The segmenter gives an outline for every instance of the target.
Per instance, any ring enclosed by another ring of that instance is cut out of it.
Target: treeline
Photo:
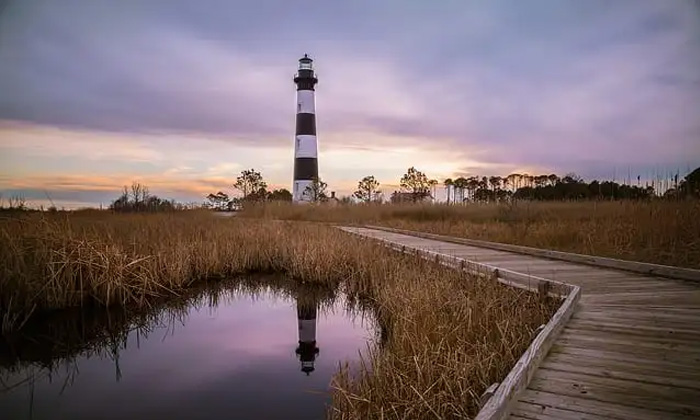
[[[452,202],[486,202],[501,201],[509,199],[550,200],[610,199],[642,199],[654,197],[654,189],[650,187],[642,187],[626,185],[608,181],[600,182],[596,180],[587,183],[573,174],[560,178],[555,175],[545,175],[534,177],[534,181],[525,178],[526,185],[522,186],[513,182],[518,178],[484,177],[480,179],[467,179],[463,183],[459,178],[447,187],[449,196],[451,191]]]
[[[214,194],[213,193],[206,196],[206,200],[205,207],[220,211],[230,211],[239,209],[246,202],[280,201],[292,201],[292,193],[285,189],[269,191],[263,189],[248,194],[248,195],[242,198],[234,197],[229,197],[229,195],[221,191]]]
[[[587,182],[573,172],[561,177],[555,174],[530,175],[513,173],[505,177],[497,176],[476,176],[445,179],[442,183],[445,189],[447,203],[483,202],[499,202],[513,199],[524,200],[618,200],[630,199],[635,200],[655,198],[659,196],[653,185],[642,185],[638,176],[638,185],[621,184],[616,182],[594,180]],[[439,182],[411,166],[399,181],[401,189],[393,192],[390,196],[390,203],[406,202],[421,202],[434,199]],[[681,180],[676,175],[674,187],[663,192],[662,198],[700,198],[700,167]],[[379,193],[379,184],[371,175],[360,180],[354,196],[363,202],[376,201],[383,201]]]
[[[500,202],[514,199],[547,201],[566,200],[640,200],[656,198],[667,199],[700,199],[700,166],[681,179],[676,175],[670,187],[662,192],[656,190],[654,183],[642,185],[638,177],[638,185],[621,184],[616,182],[593,180],[587,183],[574,173],[560,177],[554,174],[540,175],[512,174],[505,177],[495,176],[476,176],[445,179],[441,184],[445,189],[447,203],[490,202]],[[242,193],[242,197],[232,197],[221,191],[207,195],[204,203],[180,203],[151,194],[145,185],[135,182],[130,187],[124,186],[121,195],[110,203],[109,210],[116,212],[156,212],[190,210],[204,207],[221,211],[239,210],[245,203],[273,201],[292,201],[292,192],[283,188],[269,191],[261,174],[253,169],[242,171],[232,186]],[[320,203],[327,202],[349,204],[356,202],[386,202],[379,183],[373,175],[362,177],[351,196],[336,198],[334,193],[327,194],[327,184],[316,177],[303,193],[308,201]],[[411,166],[400,180],[400,189],[390,193],[388,201],[392,203],[434,201],[440,182]],[[13,196],[4,200],[0,193],[0,211],[16,212],[33,211],[44,211],[43,207],[38,210],[29,208],[23,196]],[[56,212],[57,208],[52,205],[47,211]]]
[[[229,195],[221,191],[207,195],[205,206],[220,211],[231,211],[240,209],[245,203],[271,201],[292,201],[292,193],[286,189],[279,189],[268,192],[267,185],[261,174],[253,169],[246,169],[241,172],[232,186],[242,193],[242,197],[229,197]],[[325,182],[324,187],[325,192]]]
[[[661,197],[669,199],[684,198],[700,198],[700,167],[691,172],[682,180],[676,176],[674,186],[661,194],[654,188],[654,184],[642,186],[638,176],[638,186],[614,182],[594,180],[587,182],[573,172],[561,177],[555,174],[532,175],[515,173],[504,177],[498,176],[478,176],[451,178],[445,179],[442,184],[446,191],[446,203],[489,202],[500,202],[514,199],[521,200],[622,200],[626,199],[639,200]],[[268,191],[266,183],[259,172],[252,169],[242,171],[232,186],[243,194],[241,198],[231,198],[221,191],[207,196],[208,207],[220,210],[236,210],[247,202],[278,201],[292,201],[292,194],[286,189]],[[414,167],[409,167],[399,180],[400,189],[392,192],[389,196],[390,203],[434,201],[441,184]],[[349,204],[353,202],[384,202],[385,198],[380,189],[380,184],[373,175],[369,175],[361,179],[351,197],[335,198],[333,193],[330,198],[326,193],[327,184],[316,178],[304,193],[311,202],[325,202],[331,200]]]
[[[593,180],[589,183],[584,181],[573,172],[561,178],[554,174],[544,175],[512,174],[505,177],[496,176],[486,177],[475,176],[466,178],[462,177],[453,180],[448,178],[444,182],[448,202],[483,202],[502,201],[508,199],[551,200],[608,199],[610,200],[625,199],[649,199],[659,196],[653,185],[636,185],[622,184],[615,182]],[[679,181],[677,176],[675,186],[663,192],[662,197],[667,198],[700,198],[700,167]],[[642,183],[638,176],[638,183]]]
[[[643,187],[626,185],[608,181],[600,182],[596,180],[589,183],[579,180],[571,182],[559,182],[553,185],[540,186],[536,187],[523,187],[519,189],[512,195],[514,199],[553,200],[606,199],[614,200],[619,199],[649,199],[655,196],[653,187]]]
[[[185,210],[191,207],[177,202],[171,199],[164,199],[150,193],[148,187],[137,182],[133,182],[130,188],[124,185],[122,193],[117,199],[113,200],[109,206],[109,210],[125,213],[128,212],[161,212]]]

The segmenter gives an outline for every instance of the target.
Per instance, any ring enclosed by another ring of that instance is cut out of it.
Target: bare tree
[[[242,192],[244,199],[253,193],[258,193],[262,190],[266,190],[267,186],[260,173],[251,168],[251,169],[242,171],[240,176],[237,177],[234,187]]]
[[[476,192],[479,188],[479,178],[476,176],[472,176],[466,179],[466,187],[469,193],[469,196],[472,201],[475,201],[475,198]]]
[[[434,200],[436,196],[436,188],[439,183],[436,179],[430,179],[428,182],[432,192],[431,197]]]
[[[353,196],[364,202],[370,202],[375,200],[377,196],[381,192],[378,188],[380,184],[375,178],[374,176],[365,176],[360,182],[359,180],[357,190],[353,194]]]
[[[407,173],[403,175],[400,181],[401,187],[411,194],[412,201],[415,202],[431,196],[430,191],[431,188],[434,184],[428,179],[426,175],[414,167],[410,167],[407,171]]]
[[[173,199],[168,200],[149,193],[148,187],[137,182],[133,182],[131,187],[124,186],[120,196],[109,205],[110,210],[118,212],[135,212],[148,211],[152,212],[159,211],[172,211],[182,207],[181,203],[176,203]]]
[[[499,176],[493,176],[489,177],[489,184],[490,184],[493,191],[497,191],[500,189],[501,181],[501,177]]]
[[[453,180],[450,178],[448,178],[444,180],[443,185],[445,186],[447,198],[446,199],[447,204],[450,204],[450,192],[451,188],[453,185]]]
[[[139,210],[143,207],[146,202],[149,195],[148,187],[137,182],[133,182],[131,186],[131,195],[135,209]]]
[[[230,199],[229,196],[221,191],[216,194],[210,194],[206,197],[211,203],[214,208],[221,211],[225,210],[229,208]]]
[[[458,202],[463,203],[465,199],[465,194],[464,194],[468,184],[467,180],[463,177],[459,177],[454,180],[454,185],[455,195],[454,199],[455,203]]]

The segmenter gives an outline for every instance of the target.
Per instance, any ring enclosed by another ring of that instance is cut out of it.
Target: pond
[[[0,409],[2,419],[85,419],[224,418],[305,419],[324,418],[330,399],[330,380],[341,364],[347,362],[352,366],[377,337],[377,328],[371,316],[353,308],[342,293],[308,286],[300,288],[296,282],[276,278],[272,281],[256,279],[206,289],[137,316],[123,314],[118,311],[81,311],[48,318],[24,329],[21,337],[3,337],[0,341]]]

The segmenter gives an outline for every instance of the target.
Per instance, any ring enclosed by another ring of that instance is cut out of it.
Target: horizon
[[[316,94],[320,178],[339,196],[350,195],[362,177],[374,174],[386,196],[398,187],[400,176],[412,166],[439,181],[438,198],[444,200],[443,179],[464,176],[505,176],[512,173],[550,174],[576,173],[585,180],[644,181],[685,175],[700,165],[700,5],[690,1],[536,1],[525,6],[515,1],[460,3],[383,2],[340,4],[316,3],[303,8],[272,0],[242,6],[223,1],[210,1],[206,9],[184,1],[121,4],[67,0],[60,3],[10,0],[0,7],[0,130],[0,193],[5,198],[20,194],[37,207],[53,201],[60,208],[105,206],[119,195],[122,186],[140,181],[158,196],[184,202],[203,202],[208,193],[233,193],[233,184],[243,168],[260,171],[271,189],[291,189],[294,146],[295,87],[292,80],[300,57],[310,54],[319,78]]]

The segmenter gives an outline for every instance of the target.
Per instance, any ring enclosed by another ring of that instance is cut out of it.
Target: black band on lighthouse
[[[316,129],[315,114],[309,113],[297,113],[296,116],[296,135],[316,135]]]
[[[313,178],[318,176],[318,163],[317,158],[295,158],[294,169],[294,180],[312,180]]]
[[[316,91],[315,90],[314,86],[316,82],[308,79],[304,79],[297,82],[298,89],[297,87],[298,92],[299,91],[304,90]]]

